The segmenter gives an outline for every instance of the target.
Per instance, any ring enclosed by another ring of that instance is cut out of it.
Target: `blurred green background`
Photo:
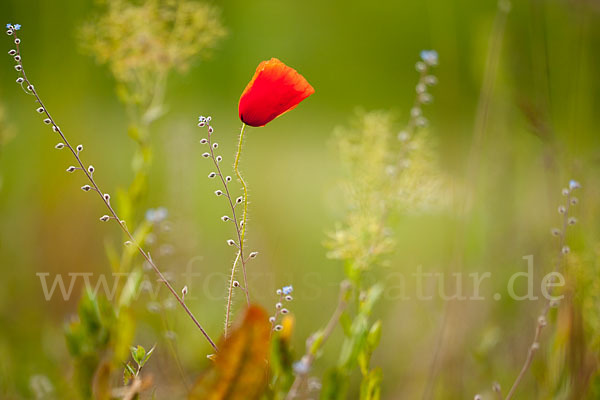
[[[211,168],[202,157],[201,133],[196,124],[198,115],[211,115],[226,167],[232,162],[238,135],[237,100],[259,61],[276,56],[302,73],[317,92],[294,111],[262,128],[249,130],[241,168],[250,186],[249,247],[262,253],[249,272],[254,300],[272,310],[277,286],[294,284],[295,346],[300,356],[307,336],[327,321],[335,306],[343,266],[328,258],[322,242],[345,213],[337,185],[344,175],[330,140],[335,127],[349,124],[357,110],[390,109],[400,130],[408,119],[418,77],[414,67],[422,48],[439,52],[438,85],[432,89],[434,103],[425,110],[439,165],[450,184],[444,195],[452,206],[438,213],[407,213],[393,221],[398,248],[386,268],[373,272],[392,290],[397,272],[409,276],[420,266],[429,272],[490,271],[494,274],[486,293],[500,292],[511,274],[525,269],[524,255],[536,256],[536,271],[550,272],[555,246],[548,231],[560,221],[556,212],[561,190],[571,178],[582,182],[577,226],[569,240],[577,264],[568,276],[568,339],[556,338],[554,322],[544,336],[543,352],[526,379],[521,398],[570,398],[564,388],[576,385],[563,374],[596,382],[598,298],[600,119],[600,52],[600,2],[589,0],[524,0],[513,3],[504,31],[494,37],[497,2],[473,0],[375,1],[215,1],[228,34],[206,58],[185,72],[169,74],[165,99],[166,113],[151,128],[151,145],[155,152],[144,209],[165,206],[169,211],[170,230],[160,237],[174,252],[160,256],[159,266],[172,274],[175,288],[183,285],[182,273],[191,265],[196,276],[187,302],[215,338],[222,332],[228,270],[234,254],[225,242],[232,233],[218,218],[227,212],[224,202],[213,195],[217,183],[205,178]],[[34,398],[39,382],[52,383],[56,394],[68,382],[72,367],[63,336],[64,326],[76,312],[81,284],[68,302],[57,296],[46,302],[36,273],[110,272],[103,244],[121,241],[117,226],[97,222],[105,212],[99,200],[79,190],[84,178],[63,172],[73,161],[66,153],[52,150],[56,140],[39,119],[34,102],[16,85],[12,59],[6,55],[0,65],[0,106],[4,111],[0,157],[0,398]],[[493,380],[508,388],[522,364],[542,302],[486,301],[475,302],[401,301],[388,292],[376,311],[384,324],[382,343],[373,360],[384,369],[383,397],[387,399],[419,399],[433,385],[431,399],[471,398],[480,391],[489,395]],[[74,144],[84,143],[84,159],[96,167],[96,179],[110,194],[130,183],[134,143],[127,135],[127,114],[116,94],[114,80],[108,69],[82,53],[77,29],[100,10],[92,1],[4,1],[0,5],[3,22],[21,23],[22,55],[26,71],[56,120]],[[207,365],[208,345],[178,307],[164,315],[189,382]],[[179,386],[182,378],[170,368],[174,362],[163,346],[165,331],[161,317],[146,310],[150,300],[142,295],[136,305],[139,315],[136,343],[160,345],[152,370],[157,384]],[[479,105],[491,40],[502,41],[486,114]],[[342,334],[337,330],[315,369],[320,372],[337,357]],[[459,206],[466,187],[473,189],[473,200],[465,213]],[[476,174],[466,171],[471,150],[477,154]],[[483,115],[487,123],[478,144],[476,120]],[[4,51],[11,49],[10,38],[4,37]],[[160,300],[169,298],[163,287]]]

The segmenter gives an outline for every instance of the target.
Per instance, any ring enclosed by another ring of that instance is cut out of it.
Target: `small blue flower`
[[[569,187],[571,190],[580,188],[581,186],[578,181],[572,180],[569,183]]]
[[[289,295],[293,292],[293,288],[290,284],[290,286],[284,286],[282,289],[283,294],[288,295]]]
[[[168,211],[165,207],[160,207],[156,209],[148,209],[146,212],[145,217],[147,221],[153,223],[157,223],[161,222],[166,219],[168,215]]]
[[[21,26],[20,24],[15,24],[14,27],[15,30],[20,30]]]
[[[422,50],[420,54],[422,60],[427,64],[431,66],[433,66],[437,65],[438,61],[438,55],[437,51],[433,50]]]
[[[6,28],[9,29],[13,26],[9,23],[7,25],[6,23]]]
[[[298,361],[293,364],[293,369],[296,374],[304,375],[304,374],[308,373],[310,369],[307,362],[303,361],[305,359]]]

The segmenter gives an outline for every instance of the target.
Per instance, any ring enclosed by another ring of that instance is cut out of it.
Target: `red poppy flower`
[[[239,117],[245,124],[255,127],[263,126],[280,115],[294,108],[303,100],[315,92],[313,88],[305,78],[292,68],[287,66],[275,57],[270,60],[260,63],[252,79],[246,87],[239,100]]]

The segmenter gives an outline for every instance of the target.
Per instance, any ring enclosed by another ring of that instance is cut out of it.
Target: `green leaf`
[[[369,352],[373,352],[377,347],[379,344],[381,337],[381,333],[382,325],[381,320],[378,320],[372,325],[367,337],[367,343],[369,350]]]
[[[142,366],[148,361],[156,347],[156,343],[146,354],[146,355],[142,361],[141,366]]]
[[[141,366],[146,354],[145,350],[142,346],[138,345],[137,347],[131,347],[131,353],[134,360],[137,364]]]
[[[123,376],[124,384],[127,385],[131,379],[135,376],[135,371],[128,361],[128,363],[126,364],[124,364],[124,374]]]
[[[382,372],[380,368],[377,368],[371,371],[370,371],[368,375],[364,377],[361,384],[360,393],[360,400],[379,400],[381,396],[381,390]]]

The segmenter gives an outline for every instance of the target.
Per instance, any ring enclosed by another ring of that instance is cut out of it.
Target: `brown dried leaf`
[[[209,371],[201,377],[190,393],[189,400],[249,400],[258,399],[266,388],[268,370],[267,365],[271,325],[268,320],[268,315],[263,309],[257,306],[250,306],[247,311],[241,325],[234,329],[226,339],[222,339],[213,365]]]

